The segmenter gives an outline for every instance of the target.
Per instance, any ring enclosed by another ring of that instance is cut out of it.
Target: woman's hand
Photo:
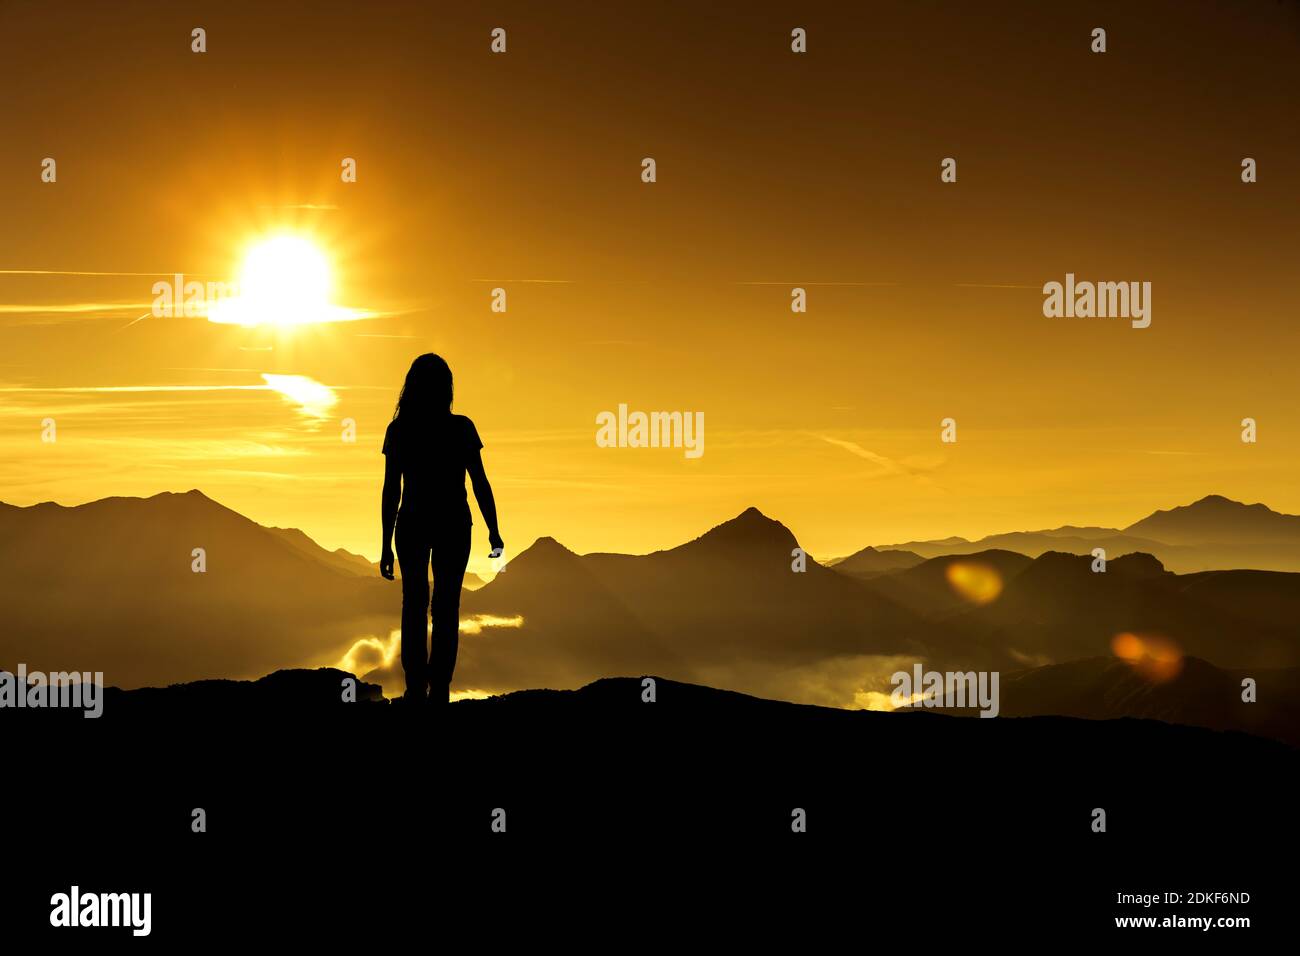
[[[489,543],[493,553],[492,557],[497,557],[503,552],[504,544],[498,531],[494,531],[489,534]]]
[[[380,572],[382,577],[388,580],[394,580],[394,569],[395,559],[391,546],[385,546],[382,552],[380,562]]]

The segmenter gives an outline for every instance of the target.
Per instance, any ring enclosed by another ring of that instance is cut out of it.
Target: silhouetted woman
[[[423,701],[428,688],[433,702],[446,703],[457,657],[460,595],[470,549],[472,521],[465,491],[465,476],[468,471],[479,507],[488,527],[492,557],[498,557],[504,547],[498,529],[494,499],[481,458],[482,443],[470,418],[452,414],[453,373],[441,357],[429,352],[415,359],[407,374],[383,446],[386,463],[381,505],[383,538],[380,574],[392,581],[394,574],[393,531],[396,523],[396,553],[402,576],[401,657],[406,679],[406,700]],[[426,640],[429,617],[432,621],[432,648]],[[432,565],[433,591],[431,601],[428,574]]]

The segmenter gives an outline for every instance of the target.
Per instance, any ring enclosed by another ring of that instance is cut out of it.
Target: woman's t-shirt
[[[399,518],[428,520],[457,519],[471,522],[465,487],[466,469],[483,446],[472,420],[462,415],[448,415],[409,423],[395,420],[387,427],[382,452],[400,465],[403,481]]]

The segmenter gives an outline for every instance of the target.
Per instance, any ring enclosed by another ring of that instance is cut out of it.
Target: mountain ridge
[[[793,531],[756,508],[747,508],[681,545],[645,555],[577,554],[547,535],[536,540],[485,586],[462,596],[463,633],[456,689],[483,692],[531,686],[577,687],[611,672],[653,674],[842,707],[875,688],[902,662],[1007,670],[1106,654],[1118,633],[1160,634],[1178,642],[1184,652],[1226,667],[1284,667],[1300,656],[1300,587],[1293,572],[1236,569],[1179,575],[1160,554],[1110,552],[1106,574],[1092,573],[1093,557],[1067,551],[1058,537],[1037,558],[1004,549],[938,557],[860,578],[793,553],[799,542]],[[404,686],[395,643],[401,588],[295,530],[261,526],[196,491],[114,499],[70,507],[48,504],[0,510],[0,586],[6,590],[5,632],[0,633],[0,663],[23,661],[33,668],[97,670],[124,687],[207,677],[239,677],[283,667],[349,663],[392,694]],[[202,549],[207,568],[197,574],[195,550]],[[964,590],[973,574],[980,594]]]
[[[1080,527],[1067,525],[1050,530],[1001,532],[973,540],[954,538],[911,541],[874,546],[880,550],[908,550],[927,558],[999,548],[1016,551],[1034,557],[1048,550],[1066,549],[1077,554],[1088,554],[1100,547],[1110,556],[1139,551],[1151,553],[1178,574],[1208,570],[1248,568],[1264,570],[1300,571],[1300,516],[1276,512],[1262,504],[1247,504],[1213,493],[1191,503],[1153,513],[1123,528]]]

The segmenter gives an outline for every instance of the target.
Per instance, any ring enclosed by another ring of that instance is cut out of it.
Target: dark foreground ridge
[[[315,901],[317,930],[348,935],[360,926],[356,907],[321,908],[322,895],[355,892],[386,905],[411,893],[427,906],[430,882],[453,878],[467,899],[522,885],[539,901],[566,885],[584,907],[623,894],[671,894],[689,909],[709,901],[718,920],[741,919],[721,888],[754,905],[891,908],[921,906],[922,895],[988,908],[1001,925],[1079,918],[1098,931],[1117,910],[1114,894],[1197,885],[1251,890],[1271,855],[1294,845],[1293,798],[1298,752],[1274,740],[1150,721],[1042,717],[975,719],[924,712],[886,714],[798,705],[655,678],[655,702],[644,702],[642,677],[605,678],[575,691],[535,690],[417,710],[384,701],[375,685],[358,684],[358,702],[343,703],[343,671],[279,671],[256,682],[208,681],[159,689],[108,692],[101,719],[54,711],[5,711],[0,717],[28,764],[44,768],[10,791],[6,817],[41,839],[40,876],[28,882],[24,907],[47,915],[49,895],[71,884],[151,888],[159,931],[186,918],[212,925],[213,897],[191,894],[195,887],[218,893],[222,908],[270,919],[300,897]],[[796,898],[762,900],[779,885],[789,894],[791,874],[798,874]],[[1092,832],[1094,808],[1106,810],[1106,833]],[[191,829],[196,807],[206,813],[207,833]],[[806,813],[807,832],[792,832],[795,810]],[[503,810],[507,832],[492,830]]]

